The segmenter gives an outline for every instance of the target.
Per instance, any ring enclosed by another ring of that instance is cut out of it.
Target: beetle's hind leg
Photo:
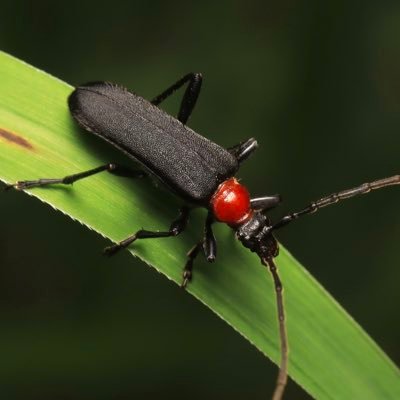
[[[106,171],[110,173],[118,176],[136,178],[141,178],[147,175],[144,171],[139,170],[135,170],[125,167],[115,163],[109,163],[99,167],[78,173],[66,176],[62,178],[49,178],[33,180],[17,181],[16,183],[7,185],[5,189],[16,188],[14,189],[21,190],[28,189],[36,187],[41,187],[56,184],[62,184],[67,185],[72,184],[77,181],[83,179],[101,172]]]
[[[184,124],[186,124],[194,108],[198,98],[201,89],[202,81],[202,75],[199,73],[189,73],[183,77],[155,98],[151,100],[151,104],[158,105],[182,86],[188,82],[188,85],[182,99],[177,119]]]
[[[139,239],[143,239],[156,238],[176,236],[183,232],[187,225],[189,218],[190,209],[184,205],[179,211],[179,216],[172,222],[168,231],[149,231],[142,229],[118,243],[112,246],[107,247],[104,249],[104,253],[109,256],[113,255],[120,250],[125,248],[135,241]]]
[[[208,262],[212,262],[215,260],[217,253],[217,247],[215,237],[212,230],[212,224],[214,220],[211,213],[209,213],[206,220],[203,240],[198,243],[188,252],[187,256],[188,258],[183,271],[181,287],[186,288],[187,284],[191,281],[192,277],[193,264],[195,259],[198,255],[201,250],[202,250]]]

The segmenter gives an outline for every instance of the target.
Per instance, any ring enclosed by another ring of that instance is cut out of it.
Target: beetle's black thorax
[[[263,214],[259,212],[254,212],[252,218],[240,226],[236,230],[236,235],[243,245],[248,248],[253,252],[256,252],[261,258],[270,258],[278,256],[278,244],[275,238],[268,228],[272,225],[271,224],[268,218]]]

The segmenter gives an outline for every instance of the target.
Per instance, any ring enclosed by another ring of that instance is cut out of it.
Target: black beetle
[[[257,147],[257,140],[251,138],[230,148],[225,149],[191,130],[186,124],[196,103],[202,85],[202,76],[198,72],[186,75],[150,102],[120,86],[105,82],[94,82],[80,86],[70,95],[68,102],[71,113],[80,126],[104,139],[140,163],[144,170],[135,170],[113,163],[109,163],[93,169],[58,179],[42,179],[30,181],[20,181],[6,188],[24,189],[53,184],[69,184],[103,171],[124,177],[140,178],[150,174],[154,175],[184,200],[185,205],[180,208],[179,216],[172,223],[168,231],[154,231],[140,230],[118,243],[105,249],[106,254],[111,255],[138,239],[177,236],[184,230],[188,222],[190,209],[196,207],[208,208],[204,237],[188,253],[188,258],[183,271],[182,288],[192,279],[193,260],[202,251],[210,263],[216,258],[216,242],[211,226],[216,221],[226,223],[234,229],[237,237],[243,245],[259,256],[262,264],[268,267],[273,277],[276,293],[281,346],[281,364],[273,399],[281,400],[287,380],[288,347],[287,343],[282,288],[274,260],[278,253],[278,244],[272,232],[303,215],[316,212],[320,208],[336,203],[341,200],[388,186],[400,184],[400,174],[332,194],[315,201],[300,211],[288,214],[273,224],[264,213],[281,202],[279,194],[251,199],[247,189],[233,177],[241,164]],[[172,117],[156,106],[186,83],[188,83],[177,118]]]

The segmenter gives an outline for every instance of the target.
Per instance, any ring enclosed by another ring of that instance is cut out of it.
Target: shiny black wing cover
[[[119,86],[105,82],[93,82],[78,87],[70,96],[68,101],[71,113],[80,126],[104,139],[136,160],[184,199],[192,203],[205,204],[210,198],[220,183],[228,177],[233,176],[238,169],[238,163],[235,157],[225,149],[198,134],[179,121],[141,97]]]

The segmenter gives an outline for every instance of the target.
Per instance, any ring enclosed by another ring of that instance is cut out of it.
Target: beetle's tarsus
[[[34,184],[30,181],[18,181],[12,184],[7,184],[4,190],[9,190],[13,188],[17,190],[23,190],[32,187],[34,187]]]
[[[109,246],[105,248],[104,247],[103,253],[104,255],[109,256],[109,257],[114,255],[122,249],[122,246],[118,244],[117,245]]]
[[[183,273],[183,277],[182,281],[181,286],[182,289],[186,289],[187,285],[191,280],[192,278],[192,274],[191,270],[184,269]]]

